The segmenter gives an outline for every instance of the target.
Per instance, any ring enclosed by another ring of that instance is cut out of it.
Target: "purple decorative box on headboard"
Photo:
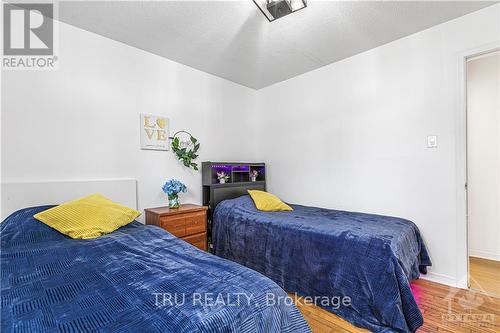
[[[226,180],[225,179],[224,184],[230,184],[250,182],[259,182],[265,180],[265,163],[225,163],[203,162],[202,165],[203,181],[203,185],[221,184],[217,175],[223,173],[230,178]],[[255,180],[251,176],[256,174]]]

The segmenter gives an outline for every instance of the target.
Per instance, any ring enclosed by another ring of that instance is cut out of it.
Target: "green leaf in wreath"
[[[200,147],[198,140],[188,133],[184,132],[190,135],[190,142],[192,143],[191,147],[181,147],[181,142],[179,137],[175,136],[177,132],[172,139],[171,144],[172,151],[183,164],[184,166],[193,168],[194,170],[198,170],[198,164],[192,161],[200,156],[197,153]]]

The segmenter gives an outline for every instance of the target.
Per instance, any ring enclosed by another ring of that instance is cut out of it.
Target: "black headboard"
[[[224,162],[202,162],[202,175],[203,197],[203,204],[209,207],[209,210],[213,212],[215,208],[221,201],[238,197],[247,194],[247,190],[266,190],[266,176],[265,163]],[[222,185],[217,178],[217,173],[223,172],[230,178]],[[252,175],[255,171],[257,174],[256,178],[252,180]]]
[[[247,194],[247,190],[266,190],[266,174],[265,163],[222,162],[202,162],[202,187],[203,205],[208,206],[208,223],[209,245],[212,243],[210,238],[212,217],[216,207],[221,201],[236,198]],[[229,178],[226,183],[221,184],[216,176],[219,172],[224,172]],[[257,174],[256,179],[251,179],[255,171]]]
[[[209,195],[210,199],[208,202],[210,210],[215,210],[215,208],[221,201],[236,198],[248,194],[247,190],[259,190],[266,191],[265,184],[241,184],[235,185],[222,186],[218,187],[217,186],[211,187]]]

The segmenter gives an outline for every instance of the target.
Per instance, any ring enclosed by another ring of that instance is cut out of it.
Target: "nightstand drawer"
[[[193,245],[202,250],[207,251],[207,216],[206,216],[208,207],[190,204],[184,204],[174,210],[167,207],[158,207],[145,209],[146,217],[146,224],[159,226],[169,232],[173,235]]]
[[[185,215],[186,235],[196,234],[198,233],[205,232],[206,230],[206,214],[207,213],[203,212],[202,213],[198,213],[188,214]]]
[[[206,251],[207,249],[207,237],[206,232],[199,234],[185,237],[181,238],[185,241],[202,250]]]
[[[160,223],[161,227],[178,237],[182,237],[186,235],[186,230],[185,217],[183,216],[174,216],[170,217],[160,217]]]

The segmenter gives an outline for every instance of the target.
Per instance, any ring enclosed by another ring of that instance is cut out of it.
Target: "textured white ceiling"
[[[488,6],[496,2],[459,1],[455,2],[362,1],[309,1],[306,9],[269,23],[251,0],[232,1],[84,1],[59,3],[59,17],[62,21],[167,58],[252,88],[258,89],[290,78],[427,28]]]

